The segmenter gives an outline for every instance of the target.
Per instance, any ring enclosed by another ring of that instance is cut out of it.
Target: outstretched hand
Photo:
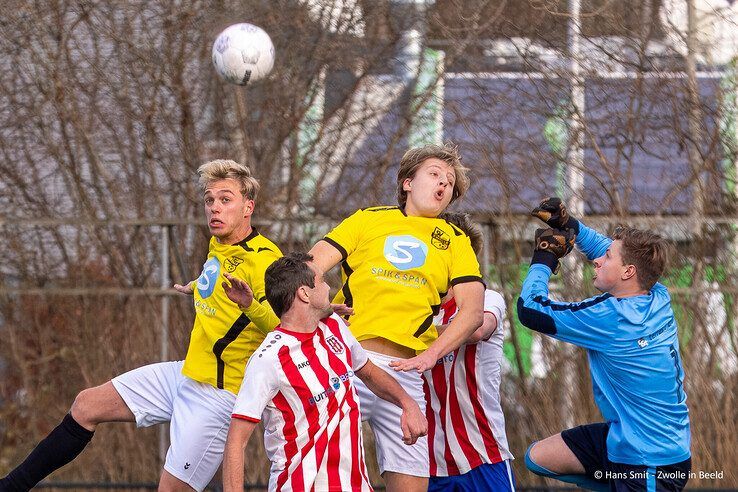
[[[570,216],[566,207],[562,200],[557,197],[547,197],[538,206],[531,211],[531,215],[538,218],[544,222],[550,227],[554,229],[573,229],[577,230],[577,220]]]
[[[421,373],[434,367],[438,359],[430,353],[430,350],[427,350],[422,353],[414,357],[407,359],[400,359],[391,361],[388,365],[396,371],[403,371],[405,372],[415,370],[419,373]]]
[[[179,284],[174,284],[173,287],[177,292],[187,295],[193,295],[194,293],[194,280],[183,285]]]
[[[254,300],[254,294],[248,283],[233,276],[228,273],[224,273],[224,277],[228,280],[222,283],[222,286],[228,298],[242,309],[248,308]]]
[[[341,317],[350,316],[354,315],[354,308],[350,307],[345,304],[331,304],[331,308],[332,308],[334,313]]]

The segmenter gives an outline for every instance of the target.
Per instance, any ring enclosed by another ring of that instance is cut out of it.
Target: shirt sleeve
[[[593,260],[602,256],[603,256],[612,243],[612,239],[586,226],[580,221],[579,224],[579,231],[576,238],[576,244],[582,252],[586,255],[589,260]]]
[[[452,249],[450,275],[450,285],[456,285],[462,283],[475,281],[482,282],[479,264],[468,237],[465,235],[455,236],[451,245]]]
[[[343,319],[334,314],[332,317],[337,320],[340,332],[344,342],[350,351],[352,360],[351,359],[352,368],[355,372],[360,370],[365,365],[368,360],[368,355],[365,350],[352,334]]]
[[[565,303],[552,301],[549,297],[548,283],[551,273],[550,267],[540,264],[533,264],[530,268],[517,303],[518,318],[524,326],[552,337],[590,350],[606,351],[610,346],[617,331],[619,313],[612,303],[617,301],[608,293],[577,303]]]
[[[363,211],[359,210],[341,222],[330,232],[322,239],[327,242],[337,249],[341,254],[344,260],[357,248],[360,241],[360,233],[365,225],[362,223]]]
[[[232,417],[247,420],[253,422],[259,422],[263,412],[267,405],[277,394],[279,387],[277,364],[275,359],[269,355],[277,353],[273,349],[266,352],[255,352],[248,361],[245,371],[244,378],[233,408]]]
[[[484,306],[484,311],[492,314],[497,318],[498,330],[501,325],[505,316],[506,308],[504,297],[499,293],[489,289],[485,289]]]
[[[269,251],[263,251],[255,254],[252,266],[246,271],[241,272],[254,293],[254,300],[250,306],[243,311],[261,332],[266,333],[270,332],[279,324],[279,320],[269,304],[266,300],[265,285],[265,272],[268,267],[282,255]]]
[[[260,302],[254,299],[249,307],[243,310],[243,311],[261,332],[266,334],[273,330],[279,323],[279,319],[267,301]]]

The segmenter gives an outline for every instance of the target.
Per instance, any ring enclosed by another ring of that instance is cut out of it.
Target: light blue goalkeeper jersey
[[[620,299],[607,293],[578,303],[563,303],[550,300],[548,286],[551,270],[548,266],[534,262],[530,268],[517,303],[519,319],[527,327],[563,341],[585,348],[589,359],[595,401],[605,419],[610,425],[607,441],[608,458],[613,462],[625,464],[659,466],[681,462],[690,457],[690,427],[676,325],[667,288],[658,282],[648,294]],[[590,260],[604,255],[612,240],[581,224],[575,243]]]

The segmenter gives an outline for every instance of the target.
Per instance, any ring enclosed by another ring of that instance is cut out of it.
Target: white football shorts
[[[409,446],[403,443],[400,419],[402,411],[398,406],[377,396],[367,388],[360,378],[355,378],[354,384],[360,399],[360,408],[363,422],[367,420],[374,434],[376,446],[376,452],[380,473],[387,471],[422,477],[429,477],[429,456],[427,436],[422,437],[413,445]],[[421,374],[414,371],[408,372],[399,372],[389,367],[389,362],[398,358],[375,352],[367,351],[368,357],[375,365],[389,373],[418,404],[422,412],[425,413],[425,399]]]
[[[150,364],[125,373],[112,379],[113,385],[134,415],[138,428],[170,422],[170,444],[164,466],[165,470],[198,491],[205,489],[217,471],[222,461],[225,443],[236,396],[231,392],[192,380],[182,374],[183,361]]]

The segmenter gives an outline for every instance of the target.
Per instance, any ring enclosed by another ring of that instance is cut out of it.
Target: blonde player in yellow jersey
[[[246,361],[278,321],[265,299],[264,272],[273,261],[281,256],[280,250],[250,225],[259,186],[247,167],[228,160],[215,160],[198,168],[208,226],[211,234],[208,258],[198,279],[186,285],[174,285],[181,293],[194,294],[195,321],[186,358],[182,361],[151,364],[123,374],[102,385],[81,391],[63,420],[31,453],[25,461],[0,482],[0,491],[26,491],[50,473],[74,459],[90,441],[98,424],[106,422],[135,422],[140,428],[169,421],[171,442],[159,483],[159,490],[204,490],[220,465],[234,402],[243,378]],[[254,298],[242,300],[240,306],[227,298],[232,288],[224,279],[237,283],[247,282]]]
[[[484,288],[477,260],[467,235],[459,228],[438,217],[451,202],[461,197],[468,188],[469,181],[455,146],[449,144],[442,146],[433,145],[409,150],[401,160],[397,180],[398,206],[361,209],[346,219],[310,250],[320,271],[328,271],[340,262],[343,270],[343,286],[335,302],[343,301],[356,310],[350,321],[350,330],[368,352],[370,360],[394,376],[424,411],[425,399],[421,373],[435,365],[438,360],[459,346],[482,324]],[[428,439],[422,437],[414,446],[403,446],[397,410],[376,397],[359,382],[357,386],[363,420],[368,420],[374,434],[379,467],[389,492],[427,491],[429,471]],[[459,312],[445,331],[428,345],[426,333],[439,310],[441,299],[452,285]]]

